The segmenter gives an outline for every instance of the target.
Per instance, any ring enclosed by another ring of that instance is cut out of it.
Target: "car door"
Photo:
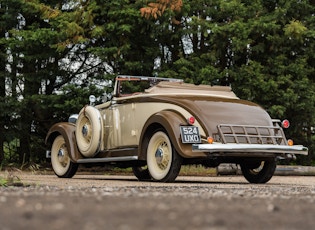
[[[138,132],[135,128],[135,103],[125,103],[118,99],[114,99],[112,105],[108,110],[106,116],[106,126],[108,127],[107,132],[108,132],[107,141],[107,149],[123,148],[125,147],[138,145],[137,140]]]

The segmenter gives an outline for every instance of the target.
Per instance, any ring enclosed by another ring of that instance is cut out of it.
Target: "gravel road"
[[[31,229],[82,229],[86,230],[101,229],[130,230],[135,229],[152,229],[156,230],[165,229],[183,230],[194,229],[291,229],[314,229],[315,221],[315,176],[274,176],[269,183],[261,185],[250,184],[241,176],[197,177],[180,177],[173,183],[139,182],[132,176],[85,175],[79,174],[71,179],[60,179],[53,175],[36,175],[28,173],[21,173],[17,175],[26,186],[18,186],[0,187],[0,230]]]

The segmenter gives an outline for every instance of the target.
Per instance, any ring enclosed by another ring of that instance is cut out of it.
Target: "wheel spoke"
[[[163,170],[167,169],[168,165],[170,161],[169,152],[169,148],[167,143],[162,139],[160,145],[159,143],[158,149],[163,153],[161,157],[161,160],[157,162],[158,165],[161,170]]]

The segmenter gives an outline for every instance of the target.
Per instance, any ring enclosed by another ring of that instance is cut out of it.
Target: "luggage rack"
[[[242,125],[222,124],[218,125],[218,131],[219,141],[225,144],[229,143],[244,144],[259,144],[282,145],[287,145],[287,141],[284,133],[282,128],[276,123],[274,123],[274,126],[262,126]]]

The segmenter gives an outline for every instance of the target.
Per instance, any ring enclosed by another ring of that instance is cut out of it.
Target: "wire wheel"
[[[156,131],[152,136],[149,141],[147,151],[147,163],[149,172],[152,178],[157,181],[169,182],[175,180],[180,170],[181,166],[182,159],[173,148],[170,140],[167,134],[163,131]]]

